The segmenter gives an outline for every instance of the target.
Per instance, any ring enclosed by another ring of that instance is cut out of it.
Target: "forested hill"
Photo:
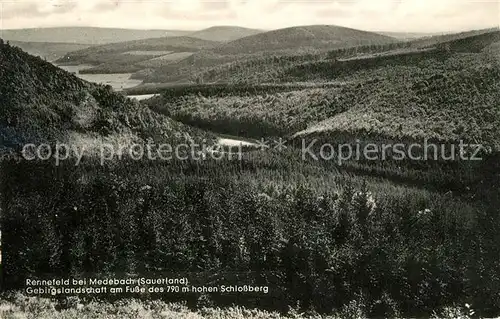
[[[308,26],[293,27],[275,30],[257,34],[233,41],[212,50],[219,54],[244,54],[260,52],[270,52],[292,50],[328,50],[356,45],[379,44],[384,44],[398,41],[393,38],[370,32],[330,25],[312,25]]]
[[[242,38],[219,45],[211,49],[198,52],[189,57],[171,64],[161,66],[148,73],[137,73],[133,76],[147,83],[170,82],[179,82],[194,81],[199,82],[197,74],[211,68],[220,67],[227,63],[238,63],[264,56],[268,58],[275,58],[288,55],[325,53],[332,50],[363,45],[384,45],[400,42],[393,38],[375,33],[331,25],[311,25],[307,26],[291,27],[260,33]]]
[[[155,113],[142,106],[137,102],[113,91],[111,87],[89,83],[37,57],[32,56],[0,39],[0,137],[3,149],[18,149],[24,143],[52,143],[56,142],[94,144],[103,139],[123,143],[150,141],[162,141],[183,138],[187,132],[192,138],[202,137],[201,133],[166,117]]]

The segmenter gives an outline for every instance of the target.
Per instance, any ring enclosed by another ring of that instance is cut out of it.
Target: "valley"
[[[83,312],[91,316],[115,303],[132,318],[134,308],[155,315],[168,308],[173,317],[189,311],[195,313],[212,311],[232,319],[241,307],[240,317],[358,318],[447,316],[447,308],[463,315],[469,311],[460,305],[472,304],[478,316],[499,316],[500,272],[498,267],[500,232],[500,87],[499,30],[495,28],[419,38],[414,35],[380,34],[336,26],[314,25],[267,31],[233,27],[217,27],[166,37],[156,31],[135,33],[120,31],[124,41],[103,43],[109,35],[93,41],[82,39],[88,47],[73,47],[53,62],[30,54],[15,43],[0,42],[0,132],[2,154],[8,154],[1,163],[2,257],[5,287],[12,293],[1,306],[19,311],[24,303],[65,303],[38,298],[30,299],[15,293],[23,288],[24,279],[47,273],[62,276],[168,273],[188,273],[193,286],[248,285],[269,287],[269,295],[201,293],[149,296],[135,303],[133,294],[90,301],[76,296],[66,310],[47,309],[46,316]],[[355,158],[351,149],[372,145],[371,155],[391,145],[420,148],[416,155],[426,152],[426,143],[442,146],[449,158],[470,150],[454,148],[462,143],[480,145],[480,161],[442,159],[416,160],[409,156],[372,159],[366,152]],[[23,144],[46,144],[49,149],[61,142],[91,150],[78,162],[70,156],[60,163],[41,159],[23,160]],[[139,156],[130,150],[141,147],[176,149],[181,144],[182,153],[160,160]],[[103,145],[124,150],[124,157],[103,160]],[[20,40],[43,39],[39,32],[17,32]],[[304,157],[304,145],[317,145],[309,150],[319,158]],[[237,153],[238,157],[217,158],[212,155]],[[189,152],[190,146],[207,146],[194,154]],[[183,307],[171,306],[183,301]]]

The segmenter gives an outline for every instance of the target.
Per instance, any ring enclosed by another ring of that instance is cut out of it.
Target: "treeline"
[[[327,60],[315,62],[310,62],[299,64],[292,68],[286,70],[280,75],[281,81],[306,80],[310,74],[312,74],[323,79],[337,79],[342,76],[348,76],[362,70],[370,70],[370,69],[396,66],[401,65],[416,65],[424,60],[433,59],[439,59],[443,60],[451,56],[449,53],[439,51],[431,50],[429,51],[414,51],[406,52],[394,55],[378,56],[360,59],[353,59],[342,61],[331,61]]]
[[[199,72],[195,77],[196,81],[207,83],[223,80],[234,83],[256,83],[273,82],[279,80],[279,71],[293,66],[297,64],[309,61],[318,61],[324,59],[325,53],[306,53],[308,54],[284,55],[277,55],[259,56],[242,61],[240,60],[224,64]],[[269,74],[272,70],[276,70],[274,75]],[[262,73],[267,75],[262,79]]]
[[[220,170],[211,175],[200,173],[198,163],[186,163],[181,173],[168,165],[150,170],[148,176],[143,170],[148,163],[116,163],[107,167],[81,166],[76,169],[71,165],[55,167],[47,163],[2,163],[2,224],[4,279],[9,288],[21,287],[25,279],[45,274],[76,277],[93,274],[193,273],[199,274],[195,281],[209,285],[245,283],[270,286],[270,295],[207,295],[210,302],[221,306],[234,304],[287,311],[290,306],[330,313],[355,300],[372,316],[429,316],[432,311],[446,305],[471,303],[479,315],[496,315],[499,311],[500,270],[498,266],[500,222],[498,218],[499,196],[491,191],[482,203],[466,203],[458,197],[443,195],[422,196],[410,191],[373,194],[362,186],[354,188],[348,184],[338,185],[340,190],[319,192],[301,183],[281,189],[235,180]],[[200,295],[181,296],[194,305]],[[175,301],[174,296],[165,294],[158,297]],[[155,178],[160,173],[163,179]]]

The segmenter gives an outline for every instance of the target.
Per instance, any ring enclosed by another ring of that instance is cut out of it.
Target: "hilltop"
[[[355,45],[382,44],[396,42],[396,39],[378,34],[359,30],[336,26],[326,25],[313,25],[307,26],[292,27],[265,32],[237,40],[231,42],[218,47],[212,51],[221,54],[245,54],[261,52],[276,52],[291,50],[299,50],[303,51],[314,50],[329,50],[342,47],[347,47]]]
[[[226,42],[232,41],[264,32],[265,31],[260,30],[241,27],[235,26],[214,26],[209,28],[194,32],[188,35],[191,37],[207,40],[213,41]]]
[[[84,81],[38,57],[32,56],[18,48],[1,42],[0,47],[0,103],[2,107],[0,114],[0,135],[4,147],[16,149],[25,143],[51,143],[56,142],[95,144],[104,138],[119,143],[143,142],[149,139],[156,141],[175,140],[181,133],[189,133],[196,138],[198,132],[161,115],[157,114],[142,106],[136,101],[113,91],[110,86],[98,85]]]
[[[100,44],[114,43],[158,37],[172,36],[183,36],[189,34],[189,31],[171,30],[145,30],[131,29],[109,28],[85,27],[55,27],[53,28],[39,28],[17,29],[9,29],[1,31],[1,37],[6,40],[29,42],[43,42],[74,43],[97,45]]]

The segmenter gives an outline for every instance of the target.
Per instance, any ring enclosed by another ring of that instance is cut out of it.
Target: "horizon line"
[[[456,33],[478,30],[496,29],[500,29],[500,22],[499,25],[486,26],[477,28],[460,29],[454,30],[450,29],[445,31],[434,31],[426,32],[409,30],[411,31],[374,30],[363,29],[331,24],[309,24],[289,26],[279,28],[267,29],[251,28],[238,25],[213,25],[199,29],[187,29],[165,28],[166,29],[158,28],[137,28],[115,27],[91,26],[93,25],[83,26],[74,25],[60,26],[29,27],[21,28],[0,28],[0,32],[3,31],[28,30],[53,29],[76,28],[112,29],[121,30],[150,31],[165,31],[188,32],[196,32],[217,27],[229,27],[242,28],[266,32],[297,27],[318,26],[333,26],[352,29],[369,32],[378,33],[388,33],[411,34],[433,34]]]

